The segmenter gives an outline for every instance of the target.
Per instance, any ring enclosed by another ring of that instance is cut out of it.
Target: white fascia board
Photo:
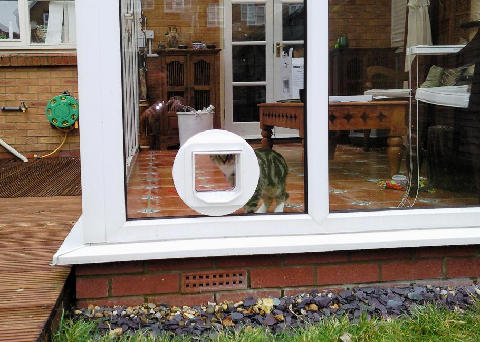
[[[328,234],[281,236],[243,237],[195,239],[108,244],[82,244],[81,222],[79,221],[74,227],[62,246],[53,258],[53,265],[68,265],[158,259],[249,255],[260,254],[273,254],[298,253],[387,248],[480,244],[480,228],[426,229],[336,234]]]

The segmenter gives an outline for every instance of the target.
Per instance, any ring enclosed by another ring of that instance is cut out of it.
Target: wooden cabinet
[[[367,75],[367,68],[370,66],[382,66],[393,69],[397,69],[396,66],[400,67],[401,63],[392,48],[345,48],[343,49],[337,49],[330,51],[329,56],[330,71],[329,78],[329,94],[341,96],[350,95],[362,95],[365,89],[365,84],[369,81]],[[389,86],[385,88],[403,88],[399,85],[394,86]]]
[[[198,110],[207,107],[211,104],[215,106],[214,127],[219,129],[221,124],[220,107],[220,76],[219,55],[220,49],[210,49],[188,50],[175,49],[159,51],[157,56],[147,58],[147,79],[148,99],[151,104],[159,100],[167,101],[173,96],[182,96],[185,100],[185,104]],[[179,144],[177,116],[175,112],[168,111],[166,115],[161,119],[160,132],[155,132],[157,143],[162,149]]]

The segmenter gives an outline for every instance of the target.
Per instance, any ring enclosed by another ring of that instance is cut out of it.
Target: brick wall
[[[23,100],[29,109],[25,112],[0,112],[0,136],[4,141],[29,158],[36,154],[41,154],[52,151],[61,143],[64,133],[51,127],[45,116],[45,107],[50,99],[68,89],[74,97],[78,97],[76,55],[0,55],[0,106],[13,106],[18,107]],[[78,129],[70,132],[67,140],[62,149],[62,153],[79,151],[79,138]],[[0,158],[12,158],[12,155],[0,146]]]
[[[329,0],[329,24],[330,48],[333,48],[336,39],[342,34],[347,34],[351,47],[367,48],[372,47],[390,47],[391,10],[390,5],[392,0]],[[144,11],[147,21],[147,27],[155,32],[154,49],[158,46],[159,42],[166,43],[165,34],[168,30],[168,25],[176,25],[179,30],[182,43],[189,44],[193,41],[198,40],[222,46],[223,35],[221,27],[207,27],[207,9],[209,4],[216,4],[223,6],[221,0],[185,0],[186,4],[191,4],[181,12],[164,12],[164,0],[152,0]]]
[[[207,9],[209,5],[220,5],[220,0],[185,0],[186,7],[181,11],[177,12],[165,12],[164,0],[152,0],[146,2],[143,12],[147,20],[147,25],[148,29],[153,30],[155,36],[153,45],[154,51],[160,42],[166,44],[166,38],[165,34],[168,30],[168,26],[174,25],[177,26],[180,37],[180,43],[191,46],[191,41],[201,41],[210,44],[215,44],[221,48],[223,38],[221,35],[221,31],[220,27],[208,27],[207,20]],[[223,6],[221,9],[223,14]]]
[[[425,282],[433,284],[446,283],[450,284],[471,283],[480,277],[480,246],[467,246],[366,250],[362,251],[229,257],[160,260],[84,265],[75,266],[77,303],[82,307],[89,304],[108,305],[122,304],[127,305],[141,304],[146,301],[174,305],[198,305],[209,301],[240,300],[250,296],[258,297],[291,295],[317,288],[337,289],[367,284],[379,284],[383,286],[392,286],[417,282]],[[192,287],[192,282],[201,281],[203,286]]]
[[[391,0],[329,0],[329,44],[332,49],[339,35],[346,34],[349,39],[349,46],[359,48],[386,48],[391,46]]]

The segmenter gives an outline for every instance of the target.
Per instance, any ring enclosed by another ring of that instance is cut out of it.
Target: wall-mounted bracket
[[[21,102],[20,106],[16,107],[14,107],[2,106],[1,109],[3,111],[13,111],[26,112],[28,108],[25,103],[26,102]]]

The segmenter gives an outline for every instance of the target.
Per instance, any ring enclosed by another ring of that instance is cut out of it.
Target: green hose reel
[[[50,100],[46,108],[46,116],[50,123],[54,126],[58,128],[69,128],[73,126],[79,117],[79,104],[77,99],[69,94],[68,92],[64,92],[63,94],[56,96]]]

